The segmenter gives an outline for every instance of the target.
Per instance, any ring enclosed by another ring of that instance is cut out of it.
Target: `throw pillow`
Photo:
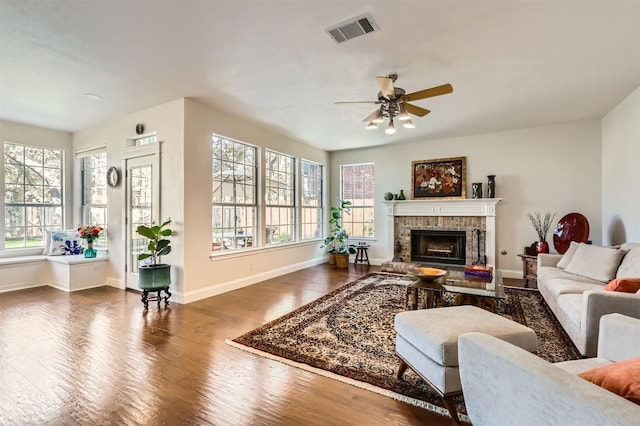
[[[584,244],[573,241],[571,241],[570,245],[566,252],[564,254],[562,258],[558,262],[556,266],[561,269],[565,269],[570,262],[571,260],[574,256],[580,244]]]
[[[625,250],[585,244],[580,244],[577,249],[573,257],[565,269],[566,272],[600,281],[607,283],[615,278],[617,269],[626,253]]]
[[[81,254],[83,250],[80,236],[77,230],[63,230],[61,231],[51,231],[50,248],[48,254],[52,256],[59,255],[72,255]]]
[[[635,293],[640,290],[640,278],[616,278],[610,282],[605,286],[604,290],[609,291],[623,292],[630,293]]]
[[[579,374],[580,377],[609,391],[615,393],[636,404],[640,405],[640,357],[638,357],[586,371]]]

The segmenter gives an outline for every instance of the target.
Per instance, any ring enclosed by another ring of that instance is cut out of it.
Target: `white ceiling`
[[[378,1],[281,0],[249,1],[0,1],[0,118],[68,131],[89,127],[111,118],[187,96],[232,113],[242,115],[300,140],[327,150],[333,150],[497,131],[559,122],[601,118],[640,84],[640,1],[599,0],[589,1],[382,0]],[[374,110],[374,104],[334,105],[334,101],[375,100],[378,89],[375,76],[399,73],[397,86],[411,92],[450,82],[455,87],[452,94],[414,102],[433,113],[414,120],[417,129],[399,129],[395,136],[387,136],[382,129],[366,130],[361,120]],[[379,26],[379,31],[337,45],[325,32],[327,27],[368,12]],[[103,102],[87,100],[85,93],[100,94]]]

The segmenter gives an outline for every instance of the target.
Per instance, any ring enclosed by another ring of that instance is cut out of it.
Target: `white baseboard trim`
[[[323,256],[315,259],[267,271],[261,273],[240,278],[239,279],[216,285],[215,285],[181,294],[177,290],[175,293],[177,303],[182,303],[186,304],[241,288],[269,279],[327,262],[327,257]]]
[[[103,287],[105,284],[103,283],[93,284],[76,288],[71,289],[67,287],[64,283],[59,283],[53,282],[48,284],[49,286],[69,293],[72,292],[90,289],[99,287]]]
[[[523,279],[523,274],[522,270],[509,270],[501,269],[502,274],[503,278],[516,279]]]
[[[39,282],[26,282],[28,283],[23,283],[13,284],[5,286],[0,287],[0,293],[27,289],[32,288],[40,287],[48,285],[47,283]]]
[[[117,278],[109,277],[107,277],[105,285],[108,286],[120,289],[125,289],[125,285],[124,282]]]

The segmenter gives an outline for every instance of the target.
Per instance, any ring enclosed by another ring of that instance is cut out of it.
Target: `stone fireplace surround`
[[[486,242],[484,248],[481,246],[481,256],[486,255],[487,265],[496,267],[496,204],[502,200],[497,198],[489,199],[424,200],[385,201],[387,216],[386,246],[389,250],[392,258],[396,241],[400,241],[402,250],[399,256],[406,262],[410,262],[411,256],[410,229],[419,229],[465,231],[467,240],[466,247],[466,263],[471,264],[477,257],[477,247],[472,235],[472,229],[482,229],[486,232],[484,238]]]

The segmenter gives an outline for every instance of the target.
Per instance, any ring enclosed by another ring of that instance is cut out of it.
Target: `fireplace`
[[[466,265],[466,231],[420,230],[410,230],[411,254],[411,260],[421,262],[446,264],[455,265]]]

